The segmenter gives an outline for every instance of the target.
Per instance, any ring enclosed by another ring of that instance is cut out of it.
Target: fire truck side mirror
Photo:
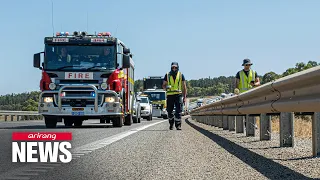
[[[126,55],[123,55],[123,68],[130,68],[130,56]]]
[[[124,54],[129,54],[130,53],[130,49],[128,48],[124,48],[123,51]]]
[[[38,54],[34,54],[33,65],[35,68],[40,68],[40,64],[41,60],[40,53],[36,53]]]

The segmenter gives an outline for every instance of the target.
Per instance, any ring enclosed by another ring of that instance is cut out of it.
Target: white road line
[[[103,140],[98,140],[88,144],[72,149],[71,152],[73,157],[78,157],[74,159],[82,158],[80,156],[80,155],[84,155],[93,152],[93,151],[107,146],[126,137],[138,132],[142,130],[158,124],[160,123],[167,122],[167,120],[161,120],[161,121],[150,124],[120,133],[113,136],[102,139]],[[50,166],[50,162],[45,164],[40,162],[32,165],[27,165],[20,168],[18,168],[2,174],[0,174],[0,178],[19,180],[20,179],[27,179],[25,180],[31,179],[28,177],[20,177],[19,178],[18,173],[23,172],[45,172],[49,170],[49,169],[53,169],[56,167]],[[54,164],[59,166],[65,163],[60,163],[62,164]],[[48,166],[43,166],[46,165]]]
[[[72,153],[73,156],[80,156],[85,155],[85,153]]]
[[[92,143],[75,148],[72,152],[73,153],[83,153],[82,151],[88,150],[91,149],[99,144],[104,146],[100,146],[100,148],[104,147],[110,144],[120,140],[128,136],[138,132],[142,130],[158,124],[160,123],[167,122],[167,120],[163,120],[161,121],[147,125],[134,129],[118,134],[114,135],[115,136],[108,137],[104,139],[96,141]],[[98,147],[97,149],[99,149]]]

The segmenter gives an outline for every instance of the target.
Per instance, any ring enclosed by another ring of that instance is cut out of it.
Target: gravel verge
[[[312,143],[311,139],[305,138],[299,138],[295,137],[294,141],[295,147],[280,147],[279,133],[271,133],[271,141],[260,141],[259,134],[259,129],[256,129],[255,137],[246,137],[244,133],[236,133],[233,131],[222,130],[221,128],[214,127],[197,122],[189,119],[189,124],[199,128],[204,131],[208,131],[215,136],[219,136],[219,138],[225,139],[233,143],[237,146],[241,147],[260,156],[265,157],[260,162],[262,167],[267,166],[272,169],[259,168],[263,171],[268,173],[261,172],[259,169],[259,172],[264,174],[269,179],[293,179],[320,178],[320,157],[312,157]],[[234,153],[241,157],[237,157],[245,161],[249,159],[244,158],[238,153]],[[261,164],[264,163],[270,163],[273,165],[267,164]],[[250,159],[247,163],[252,163]],[[297,177],[291,177],[292,175]]]

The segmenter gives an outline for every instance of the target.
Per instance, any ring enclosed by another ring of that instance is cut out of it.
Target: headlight
[[[101,85],[101,89],[105,90],[109,87],[108,86],[106,83],[102,83]]]
[[[115,102],[115,98],[113,97],[105,97],[105,102],[106,102],[110,103]]]
[[[50,83],[49,86],[50,89],[52,90],[56,89],[56,84],[54,83]]]
[[[51,97],[44,97],[44,102],[47,103],[53,102],[53,98]]]

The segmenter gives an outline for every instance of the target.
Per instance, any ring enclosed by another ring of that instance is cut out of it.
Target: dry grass
[[[294,125],[294,135],[295,137],[306,138],[312,138],[312,122],[310,118],[303,119],[301,118],[295,118]],[[281,132],[280,131],[279,117],[276,116],[272,118],[271,122],[271,126],[272,132],[277,133]],[[256,119],[256,123],[259,128],[260,126],[260,119],[258,116]]]

